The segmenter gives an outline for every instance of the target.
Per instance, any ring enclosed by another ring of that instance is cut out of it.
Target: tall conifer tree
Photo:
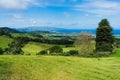
[[[112,30],[113,30],[109,23],[107,19],[102,19],[101,22],[100,22],[98,27],[96,31],[96,51],[108,51],[112,52],[113,50],[114,36],[113,38]]]

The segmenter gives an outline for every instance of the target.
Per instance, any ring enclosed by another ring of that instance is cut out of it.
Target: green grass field
[[[112,55],[112,57],[120,57],[120,48],[117,48],[115,54]]]
[[[0,56],[0,80],[120,80],[120,57],[116,57],[102,58],[99,59],[95,58],[86,58],[74,57],[70,57],[52,56]]]
[[[9,44],[14,40],[10,38],[9,38],[6,36],[0,36],[0,48],[4,49],[8,47],[8,43]]]
[[[15,37],[27,37],[25,36],[32,38],[33,38],[33,36],[27,33],[12,33],[12,36]]]
[[[28,53],[32,54],[31,56],[27,56],[23,55],[22,56],[18,55],[17,56],[9,55],[1,55],[0,58],[0,80],[120,80],[120,48],[116,49],[116,53],[110,56],[111,57],[99,58],[89,58],[75,57],[55,56],[35,56],[36,53],[42,50],[47,49],[55,45],[46,44],[33,42],[29,42],[29,43],[25,45],[22,49],[25,53],[25,54],[29,54]],[[0,39],[1,44],[0,45],[3,49],[7,47],[8,44],[12,42],[12,39],[9,38],[4,36],[1,36]],[[75,49],[74,47],[65,47],[65,45],[58,45],[61,46],[63,48],[64,52]]]
[[[33,55],[34,55],[40,51],[43,50],[50,48],[53,46],[56,46],[53,44],[49,44],[39,43],[33,42],[29,42],[29,43],[25,45],[22,49],[26,55],[27,54],[29,53]],[[76,48],[72,47],[65,47],[65,45],[58,45],[62,47],[64,52],[66,52],[70,50],[74,50]]]
[[[43,50],[47,49],[53,46],[53,45],[46,44],[33,42],[29,42],[29,43],[25,45],[22,49],[26,55],[26,53],[29,53],[31,54],[34,55],[40,51]]]

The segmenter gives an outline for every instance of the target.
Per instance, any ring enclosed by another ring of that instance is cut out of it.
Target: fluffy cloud
[[[53,6],[67,6],[63,3],[67,1],[67,0],[0,0],[0,8],[7,9],[27,9],[29,6],[36,5],[40,7]],[[74,2],[78,0],[69,0],[70,1],[74,1]]]
[[[25,9],[31,5],[37,4],[36,3],[36,1],[34,0],[0,0],[0,8],[7,9]]]
[[[85,0],[85,2],[81,4],[77,5],[76,4],[75,10],[77,10],[91,13],[98,15],[104,15],[102,16],[106,15],[104,16],[114,15],[120,13],[120,9],[119,5],[120,7],[120,2],[116,1],[118,2],[114,1],[110,0],[112,1],[109,0]]]

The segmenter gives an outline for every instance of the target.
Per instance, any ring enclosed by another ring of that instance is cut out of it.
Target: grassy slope
[[[69,57],[51,56],[0,56],[0,80],[120,80],[120,75],[119,77],[120,72],[119,67],[120,69],[120,49],[117,49],[117,53],[108,58],[101,58],[100,60],[96,58],[87,58]],[[43,44],[41,43],[35,43],[31,42],[27,44],[23,49],[25,52],[26,53],[30,53],[35,54],[41,50],[46,49],[54,45]],[[8,37],[3,36],[1,37],[0,38],[0,42],[3,44],[0,44],[1,47],[4,48],[8,46],[6,45],[12,41],[12,39],[10,39],[6,38]],[[74,48],[62,48],[65,50],[63,51],[67,51]],[[64,47],[63,45],[62,47]]]
[[[120,80],[120,75],[119,77],[120,72],[119,67],[120,69],[120,60],[119,56],[118,58],[113,57],[107,58],[101,58],[100,60],[96,58],[87,58],[69,57],[51,56],[0,56],[0,80]]]
[[[25,45],[22,49],[25,53],[25,54],[28,53],[35,55],[37,53],[42,50],[48,49],[49,48],[53,46],[53,45],[46,44],[33,42],[29,42],[29,43]]]
[[[117,48],[115,54],[112,55],[112,57],[120,57],[120,48]]]
[[[12,39],[7,37],[8,36],[0,36],[0,46],[3,50],[4,49],[8,47],[8,43],[9,45],[12,41]]]
[[[47,49],[55,45],[51,44],[47,44],[41,43],[32,42],[29,42],[29,43],[25,45],[22,49],[25,53],[25,54],[29,53],[33,55],[34,55],[40,51],[43,50]],[[62,48],[63,46],[63,49],[65,52],[71,50],[75,49],[73,48],[75,47],[67,47],[67,49],[64,45],[60,45]]]

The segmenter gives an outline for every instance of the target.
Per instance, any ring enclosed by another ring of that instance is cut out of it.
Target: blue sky
[[[4,26],[18,28],[22,27],[39,26],[47,26],[65,28],[70,28],[83,29],[88,28],[86,29],[96,28],[101,19],[106,18],[108,19],[110,23],[113,28],[120,28],[120,0],[0,0],[0,26]]]

